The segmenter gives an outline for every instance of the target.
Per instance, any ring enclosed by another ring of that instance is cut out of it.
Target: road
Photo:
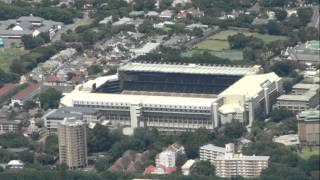
[[[67,25],[63,26],[61,30],[56,33],[52,40],[52,42],[59,41],[61,39],[61,35],[69,30],[74,30],[79,26],[89,24],[94,20],[90,18],[88,14],[89,13],[84,13],[83,18],[79,19],[75,19],[74,23],[72,24]]]
[[[319,6],[314,6],[312,7],[313,9],[313,15],[309,24],[307,25],[310,27],[314,27],[318,29],[319,29],[319,17],[320,19],[319,14]]]

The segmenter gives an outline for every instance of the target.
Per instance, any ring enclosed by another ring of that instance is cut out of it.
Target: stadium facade
[[[118,79],[109,76],[98,78],[95,84],[93,79],[88,83],[77,86],[74,91],[63,97],[61,101],[61,106],[87,107],[100,110],[111,123],[129,127],[131,130],[137,127],[141,127],[156,128],[161,131],[171,132],[184,131],[191,131],[199,128],[214,129],[234,119],[249,125],[259,116],[263,116],[269,113],[272,103],[282,91],[281,79],[273,73],[262,74],[262,69],[258,66],[226,66],[216,65],[208,66],[192,64],[160,64],[138,63],[133,62],[121,66],[118,71]],[[118,92],[101,92],[102,87],[109,87],[111,83],[112,87],[116,84],[120,85]]]

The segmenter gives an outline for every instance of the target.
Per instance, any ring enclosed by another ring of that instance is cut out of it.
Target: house
[[[21,106],[27,101],[33,100],[34,97],[40,93],[40,86],[37,84],[29,84],[27,87],[16,94],[11,98],[11,106],[15,106],[13,105],[17,104]]]
[[[155,11],[150,11],[144,16],[151,18],[155,18],[159,17],[159,13]]]
[[[16,43],[21,43],[21,37],[24,35],[30,35],[34,37],[38,36],[39,34],[44,32],[48,32],[49,34],[50,39],[52,39],[56,33],[58,31],[62,28],[63,24],[64,23],[47,20],[46,20],[42,18],[31,15],[27,16],[21,16],[20,18],[16,19],[11,19],[3,21],[0,21],[0,37],[2,37],[5,43],[5,44],[9,44],[13,42]]]
[[[15,88],[17,85],[16,84],[8,83],[10,84],[6,84],[1,88],[0,89],[0,97],[4,96],[5,95]]]
[[[161,12],[159,16],[161,19],[170,20],[173,16],[173,11],[169,10],[165,10]]]
[[[109,17],[105,17],[103,20],[99,21],[99,24],[104,24],[105,25],[112,22],[112,16],[107,16]]]
[[[21,170],[24,168],[24,163],[20,160],[13,160],[9,161],[9,162],[6,167],[6,169],[14,171]]]
[[[176,171],[176,164],[175,166],[176,158],[180,155],[181,155],[185,153],[184,147],[182,145],[175,143],[166,148],[165,150],[160,153],[156,155],[155,162],[155,166],[152,165],[145,168],[144,173],[147,174],[168,174],[172,173]]]
[[[184,6],[189,3],[193,3],[192,2],[191,0],[173,0],[172,4],[170,5],[173,7],[180,6]]]

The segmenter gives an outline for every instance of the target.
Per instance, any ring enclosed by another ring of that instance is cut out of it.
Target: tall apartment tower
[[[62,163],[67,165],[69,169],[74,169],[86,167],[88,163],[87,156],[87,148],[86,129],[86,125],[84,121],[78,120],[74,118],[67,118],[58,124],[58,129],[59,151],[59,157],[61,165]]]

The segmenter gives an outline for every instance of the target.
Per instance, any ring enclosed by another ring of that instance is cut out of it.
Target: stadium
[[[128,132],[132,132],[134,128],[141,127],[156,128],[161,131],[170,132],[191,131],[200,128],[204,128],[212,130],[233,120],[237,120],[250,126],[254,120],[260,116],[267,115],[272,104],[276,97],[282,93],[281,79],[276,74],[272,73],[262,74],[262,70],[260,66],[237,66],[215,65],[183,64],[161,64],[130,62],[119,67],[117,75],[101,77],[78,86],[70,93],[65,95],[60,102],[61,106],[88,107],[97,109],[103,113],[108,121],[114,125],[119,125],[127,128]]]

